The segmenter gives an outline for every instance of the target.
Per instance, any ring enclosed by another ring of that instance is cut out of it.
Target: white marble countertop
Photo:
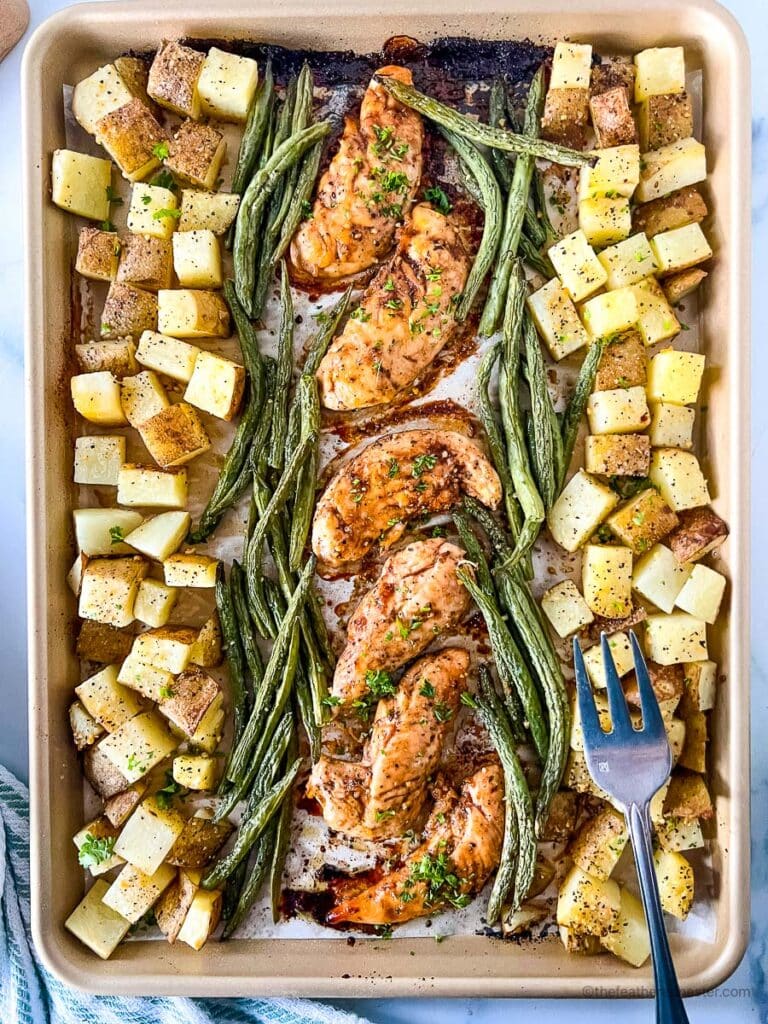
[[[0,621],[4,623],[0,680],[0,706],[5,708],[0,750],[0,760],[22,777],[27,778],[26,668],[24,600],[25,568],[21,553],[24,541],[24,412],[23,317],[19,73],[22,44],[0,65],[0,135],[6,155],[0,160],[0,220],[5,241],[0,253],[0,476],[6,496],[4,526],[0,534]],[[723,988],[687,1003],[693,1024],[768,1021],[768,744],[768,602],[759,595],[768,576],[768,546],[755,534],[752,571],[753,587],[753,768],[752,795],[753,905],[751,946],[741,966]],[[765,0],[726,0],[745,30],[752,52],[753,114],[754,337],[758,340],[753,352],[753,506],[758,517],[768,496],[765,458],[768,439],[768,403],[762,389],[768,387],[768,349],[765,336],[768,320],[763,306],[768,262],[768,7]],[[491,1024],[544,1009],[541,1001],[464,1000],[355,1000],[342,1005],[382,1024],[425,1024],[437,1020],[449,1024],[472,1020],[478,1024]],[[613,1019],[617,1008],[609,1001],[588,1000],[556,1004],[559,1018],[596,1024]],[[648,1002],[627,1001],[620,1010],[624,1024],[651,1020],[653,1011]],[[31,0],[32,16],[29,32],[54,11],[68,5],[64,0]]]

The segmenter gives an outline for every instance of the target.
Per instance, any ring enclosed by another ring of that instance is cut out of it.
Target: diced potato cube
[[[178,939],[196,950],[200,950],[217,927],[221,915],[222,905],[222,890],[209,890],[199,889],[195,894],[190,908],[178,935]]]
[[[200,554],[173,554],[163,562],[166,585],[172,586],[200,588],[214,587],[217,569],[219,564],[218,560],[209,556]]]
[[[595,131],[597,148],[602,149],[635,144],[638,140],[638,134],[629,101],[628,91],[626,87],[619,85],[614,88],[591,96],[589,103],[592,122]]]
[[[79,550],[90,557],[124,554],[132,554],[131,550],[123,541],[124,536],[140,525],[143,517],[138,513],[118,508],[86,508],[73,510],[73,516],[76,540]]]
[[[151,106],[152,102],[147,92],[148,74],[148,68],[146,62],[142,58],[129,56],[119,56],[114,62],[116,68],[122,79],[132,94]]]
[[[226,842],[233,830],[232,824],[226,820],[215,822],[206,816],[207,812],[202,810],[186,821],[184,831],[175,844],[167,859],[170,864],[185,869],[200,870],[204,868]]]
[[[180,870],[173,884],[165,891],[155,907],[155,915],[158,927],[169,943],[174,944],[195,894],[200,889],[201,872]]]
[[[225,721],[225,713],[223,705],[223,696],[220,692],[209,707],[195,732],[190,739],[191,744],[207,754],[213,754],[221,740]]]
[[[191,377],[199,350],[197,347],[181,340],[152,331],[145,331],[140,338],[136,354],[137,361],[147,368],[176,380],[187,383]]]
[[[210,440],[197,411],[190,405],[180,402],[160,411],[140,425],[139,429],[143,442],[155,461],[164,468],[184,465],[210,448]]]
[[[632,579],[632,588],[644,598],[663,611],[669,613],[674,607],[676,599],[691,573],[690,568],[678,564],[669,548],[661,544],[657,544],[635,564]]]
[[[619,886],[612,879],[601,880],[590,875],[574,866],[566,876],[559,890],[557,909],[557,924],[572,928],[575,932],[601,936],[615,927],[619,917],[621,902]]]
[[[68,150],[55,150],[52,159],[52,200],[54,204],[67,211],[93,220],[105,222],[110,218],[111,161]]]
[[[556,542],[568,551],[573,552],[586,542],[619,501],[618,494],[581,469],[569,481],[548,513],[547,521],[551,533]]]
[[[203,113],[215,119],[238,122],[245,122],[258,84],[258,68],[255,60],[243,57],[212,47],[205,58],[198,83],[198,90],[201,100]]]
[[[124,917],[129,923],[137,923],[157,901],[173,880],[176,873],[175,869],[163,863],[153,875],[147,875],[128,863],[103,896],[103,904]]]
[[[561,41],[556,44],[553,56],[550,83],[550,88],[574,88],[589,89],[592,58],[592,47],[588,44],[581,44]]]
[[[69,706],[69,721],[74,743],[78,751],[84,750],[96,741],[105,731],[87,711],[80,701],[76,700]]]
[[[580,955],[591,956],[599,954],[602,950],[600,943],[600,939],[596,936],[577,932],[561,924],[558,928],[559,937],[564,948],[567,953]]]
[[[633,235],[625,240],[605,249],[598,254],[598,259],[605,268],[608,275],[606,284],[609,289],[620,289],[637,283],[655,272],[654,256],[647,238],[642,232]]]
[[[100,741],[99,749],[121,773],[129,784],[139,780],[177,748],[179,742],[168,730],[162,718],[155,711],[148,711],[133,717],[127,721],[117,730]]]
[[[644,430],[650,424],[650,413],[647,405],[645,389],[641,387],[631,387],[595,392],[589,396],[587,410],[589,425],[592,434],[636,433]]]
[[[175,626],[150,630],[139,635],[135,639],[132,652],[140,661],[175,674],[184,671],[189,663],[191,655],[191,649],[197,637],[197,631],[190,627]]]
[[[127,423],[120,400],[120,386],[117,380],[107,371],[75,375],[71,378],[70,385],[72,398],[75,409],[85,420],[104,426],[121,426]]]
[[[170,403],[166,393],[157,375],[151,371],[143,371],[134,376],[125,377],[121,383],[121,401],[126,418],[133,427],[138,427],[161,411],[168,408]]]
[[[670,851],[656,850],[654,854],[655,867],[659,888],[659,893],[663,910],[682,920],[686,918],[692,906],[694,897],[694,875],[692,867],[682,854]]]
[[[173,268],[172,250],[169,240],[130,233],[124,238],[117,276],[118,281],[151,291],[169,288],[172,282]]]
[[[173,683],[173,675],[166,670],[146,664],[139,658],[132,652],[122,663],[117,679],[124,685],[136,690],[147,698],[157,702],[171,691]]]
[[[660,448],[653,451],[649,476],[650,480],[659,490],[666,503],[676,512],[709,504],[710,499],[706,480],[702,472],[697,458],[693,453],[671,448]]]
[[[84,554],[79,553],[66,577],[67,584],[74,595],[79,596],[81,588],[82,576],[85,568],[89,560]]]
[[[632,551],[622,546],[589,544],[585,547],[582,565],[582,571],[584,598],[587,604],[596,615],[612,618],[620,618],[629,614],[632,608],[631,588],[632,584]]]
[[[206,351],[200,351],[197,357],[193,373],[184,395],[185,401],[213,415],[226,420],[232,420],[238,411],[242,400],[245,383],[245,371],[242,366],[222,356]]]
[[[156,329],[158,312],[157,299],[155,295],[147,291],[115,280],[110,286],[102,312],[102,319],[100,330],[102,338],[110,338],[139,337],[144,330]]]
[[[108,732],[114,732],[129,719],[141,711],[142,707],[133,692],[119,683],[117,676],[117,666],[109,665],[76,687],[75,692],[87,711]]]
[[[226,151],[226,142],[222,134],[210,125],[185,121],[177,129],[169,145],[169,153],[164,166],[187,183],[214,192]]]
[[[651,405],[651,421],[649,433],[650,441],[653,447],[669,447],[690,450],[693,446],[693,429],[695,418],[695,410],[684,406],[659,402]]]
[[[699,224],[694,223],[673,230],[656,234],[650,242],[660,274],[666,274],[686,269],[712,257],[712,250]]]
[[[694,130],[692,101],[686,92],[674,94],[651,96],[639,106],[640,142],[644,151],[651,151],[692,136]]]
[[[563,580],[544,594],[541,599],[541,608],[558,635],[562,638],[569,636],[594,620],[592,612],[572,580]]]
[[[147,87],[150,97],[163,107],[183,116],[198,118],[201,112],[198,83],[205,59],[203,54],[175,41],[163,41],[154,58],[150,68]]]
[[[158,580],[147,578],[140,585],[134,607],[134,614],[136,619],[152,627],[160,627],[167,624],[178,596],[178,591],[174,588],[168,587]]]
[[[646,345],[651,346],[671,338],[680,332],[681,327],[658,282],[651,276],[643,281],[631,286],[636,298],[638,314],[637,327]]]
[[[121,246],[119,237],[116,232],[90,227],[82,227],[78,236],[78,248],[75,266],[76,271],[84,277],[94,280],[110,281],[116,277]]]
[[[609,57],[601,57],[600,62],[592,67],[590,86],[590,96],[596,96],[613,89],[618,88],[624,89],[630,98],[633,94],[635,73],[635,68],[630,58],[622,56],[613,56]]]
[[[707,730],[707,715],[702,712],[691,712],[684,724],[684,744],[676,762],[682,767],[702,774],[706,773],[706,755],[708,735]]]
[[[670,852],[684,852],[688,850],[700,849],[704,847],[705,842],[700,822],[695,819],[688,821],[676,818],[670,818],[655,826],[655,831],[660,845],[663,850]]]
[[[131,101],[133,95],[114,64],[106,64],[84,79],[78,82],[74,88],[72,98],[72,113],[83,129],[91,135],[95,134],[97,122],[103,117]]]
[[[188,499],[188,484],[185,468],[161,470],[152,467],[126,463],[119,472],[117,497],[118,503],[129,506],[139,506],[157,508],[184,509]]]
[[[586,88],[549,88],[546,95],[543,115],[541,121],[541,136],[556,143],[576,149],[584,149],[589,116],[589,94]]]
[[[636,298],[631,288],[619,288],[599,295],[585,302],[580,310],[582,319],[592,338],[607,338],[631,327],[637,322],[638,314]]]
[[[234,221],[240,202],[240,196],[235,193],[209,193],[196,190],[184,189],[182,193],[181,208],[181,217],[178,224],[178,229],[184,232],[196,230],[209,230],[218,235],[223,235]]]
[[[720,573],[698,562],[691,569],[683,587],[678,594],[675,603],[677,607],[710,624],[716,621],[726,586],[726,578]]]
[[[651,401],[671,403],[678,405],[691,405],[697,401],[706,362],[705,355],[698,353],[679,351],[669,348],[660,352],[650,360],[647,389],[648,397]]]
[[[638,898],[622,886],[619,914],[613,928],[600,938],[601,945],[616,956],[635,967],[640,967],[648,960],[651,951],[648,929],[642,904]]]
[[[649,239],[659,233],[675,229],[690,223],[702,221],[707,215],[708,211],[706,204],[698,189],[694,187],[685,187],[661,198],[646,202],[633,209],[633,225],[636,231],[643,231]]]
[[[178,755],[173,762],[173,778],[176,783],[190,790],[203,791],[213,790],[216,786],[217,780],[217,769],[215,759],[204,755]]]
[[[636,70],[635,85],[635,101],[639,103],[651,96],[682,92],[685,88],[685,59],[683,46],[669,47],[650,48],[637,53],[634,58]]]
[[[618,676],[623,677],[633,670],[634,663],[630,640],[626,632],[618,632],[607,638]],[[606,689],[607,683],[602,656],[602,646],[598,643],[588,649],[584,654],[585,667],[593,686],[597,689]]]
[[[178,290],[161,290],[158,294],[159,309],[158,322],[160,332],[178,338],[196,338],[219,337],[225,338],[229,336],[229,312],[226,304],[219,294],[208,290],[176,289]]]
[[[179,283],[182,287],[197,288],[220,288],[222,284],[222,276],[221,257],[218,239],[211,230],[183,231],[179,230],[173,234],[173,264]]]
[[[705,180],[706,176],[706,148],[694,138],[687,138],[652,151],[642,154],[640,180],[634,198],[642,203],[668,195],[672,192]]]
[[[600,262],[582,230],[577,230],[549,248],[548,255],[563,285],[570,295],[574,302],[579,302],[595,292],[604,285],[607,279],[607,274]]]
[[[88,823],[73,836],[73,842],[78,852],[81,866],[88,869],[92,877],[97,877],[123,864],[125,860],[114,852],[110,853],[110,847],[114,847],[117,831],[107,818],[102,816]]]
[[[675,817],[687,821],[700,818],[706,820],[712,819],[714,812],[711,798],[706,784],[701,774],[691,772],[683,770],[677,770],[671,777],[664,803],[664,813],[666,817]]]
[[[170,239],[181,213],[177,208],[177,198],[174,192],[161,186],[141,183],[133,185],[127,219],[128,231],[161,239]]]
[[[715,662],[708,660],[702,660],[683,665],[685,690],[680,705],[680,714],[684,718],[695,712],[703,712],[712,709],[715,705],[717,677],[717,666]]]
[[[638,145],[624,145],[599,150],[592,154],[598,158],[594,166],[581,168],[579,174],[579,188],[578,197],[580,202],[600,198],[631,198],[638,184],[640,175],[640,151]]]
[[[164,561],[178,549],[189,530],[191,518],[187,511],[162,513],[148,519],[136,530],[126,537],[126,543],[148,557],[157,561]]]
[[[632,549],[635,555],[640,555],[648,551],[658,541],[671,532],[678,524],[678,518],[655,489],[650,487],[641,492],[606,519],[606,524],[621,542]]]
[[[647,377],[647,356],[644,343],[638,331],[633,328],[620,334],[615,340],[609,340],[601,357],[593,391],[610,390],[645,385]]]
[[[722,544],[728,536],[728,525],[710,508],[698,508],[683,511],[679,518],[679,526],[669,538],[670,545],[677,561],[681,563],[696,561]]]
[[[222,633],[218,613],[215,613],[206,621],[200,629],[196,640],[192,647],[191,662],[202,667],[215,667],[223,661]]]
[[[74,470],[74,482],[78,484],[98,486],[116,486],[120,466],[125,462],[125,436],[91,435],[78,437],[75,443]]]
[[[65,928],[103,960],[108,959],[128,932],[132,924],[129,920],[103,902],[103,898],[110,888],[109,883],[102,879],[98,879],[65,922]]]
[[[528,298],[527,305],[535,324],[553,359],[558,361],[587,344],[589,339],[586,331],[580,320],[575,306],[568,293],[562,286],[558,278],[554,278]]]
[[[608,879],[616,866],[627,843],[628,835],[623,816],[611,807],[605,807],[582,826],[573,841],[569,851],[572,859],[578,868],[590,875],[601,880]]]
[[[649,615],[646,621],[646,642],[647,652],[651,659],[662,665],[680,664],[700,660],[707,660],[708,654],[705,622],[682,612],[674,612],[667,615]]]
[[[207,711],[220,692],[219,685],[215,679],[198,666],[192,665],[177,676],[172,686],[170,695],[160,702],[159,709],[173,725],[191,737],[200,726]]]
[[[578,216],[579,227],[591,245],[600,247],[609,246],[627,238],[631,231],[631,213],[629,199],[601,197],[579,201]]]
[[[119,379],[126,375],[135,373],[138,369],[135,358],[136,346],[129,337],[115,341],[94,341],[75,345],[75,356],[82,371],[89,372],[108,372]]]
[[[83,759],[83,772],[86,779],[94,790],[103,800],[107,800],[119,793],[123,792],[130,784],[124,776],[101,749],[100,742],[86,749]]]
[[[663,289],[668,302],[673,305],[677,304],[698,288],[707,276],[707,272],[695,267],[665,276],[663,283]]]
[[[139,584],[147,573],[148,565],[142,558],[125,558],[103,559],[91,559],[83,573],[78,612],[81,618],[92,619],[119,627],[130,625],[134,618],[133,611],[135,599]]]
[[[158,150],[167,144],[167,135],[147,105],[137,98],[132,98],[129,102],[101,118],[96,125],[95,135],[98,142],[104,147],[120,169],[124,177],[131,181],[142,181],[159,166]]]
[[[126,861],[147,875],[153,875],[160,867],[184,828],[185,818],[173,808],[162,808],[155,798],[151,797],[144,800],[127,821],[115,844],[115,852]]]
[[[111,625],[86,619],[81,622],[76,642],[76,652],[81,660],[99,662],[103,664],[120,662],[129,652],[132,645],[134,634],[133,630],[129,627],[118,628]]]
[[[643,477],[647,476],[650,464],[650,440],[645,434],[627,434],[625,435],[591,435],[587,437],[585,451],[585,468],[587,472],[607,476],[626,476]]]

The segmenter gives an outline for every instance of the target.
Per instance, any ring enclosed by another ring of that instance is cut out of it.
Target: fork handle
[[[649,931],[656,995],[656,1024],[689,1024],[679,987],[664,922],[653,856],[649,807],[647,803],[643,805],[630,804],[625,811],[629,835],[635,858],[644,910]]]

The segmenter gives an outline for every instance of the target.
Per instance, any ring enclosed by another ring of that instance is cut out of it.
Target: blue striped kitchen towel
[[[248,999],[213,1000],[209,999],[96,997],[67,987],[48,973],[36,959],[30,931],[30,907],[28,790],[0,764],[0,854],[4,867],[0,875],[0,1018],[3,1024],[182,1024],[331,1024],[367,1024],[363,1019],[322,1003],[297,999],[252,1000]]]

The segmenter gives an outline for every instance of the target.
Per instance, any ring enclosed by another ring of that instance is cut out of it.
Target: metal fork
[[[656,993],[656,1024],[688,1024],[667,938],[654,865],[649,807],[651,799],[670,776],[672,757],[660,709],[651,682],[645,660],[634,632],[629,631],[642,711],[642,728],[635,729],[631,721],[625,697],[605,632],[600,636],[612,728],[607,734],[601,726],[578,640],[573,641],[576,684],[583,734],[586,763],[596,784],[617,801],[624,813],[635,859],[650,940]]]

